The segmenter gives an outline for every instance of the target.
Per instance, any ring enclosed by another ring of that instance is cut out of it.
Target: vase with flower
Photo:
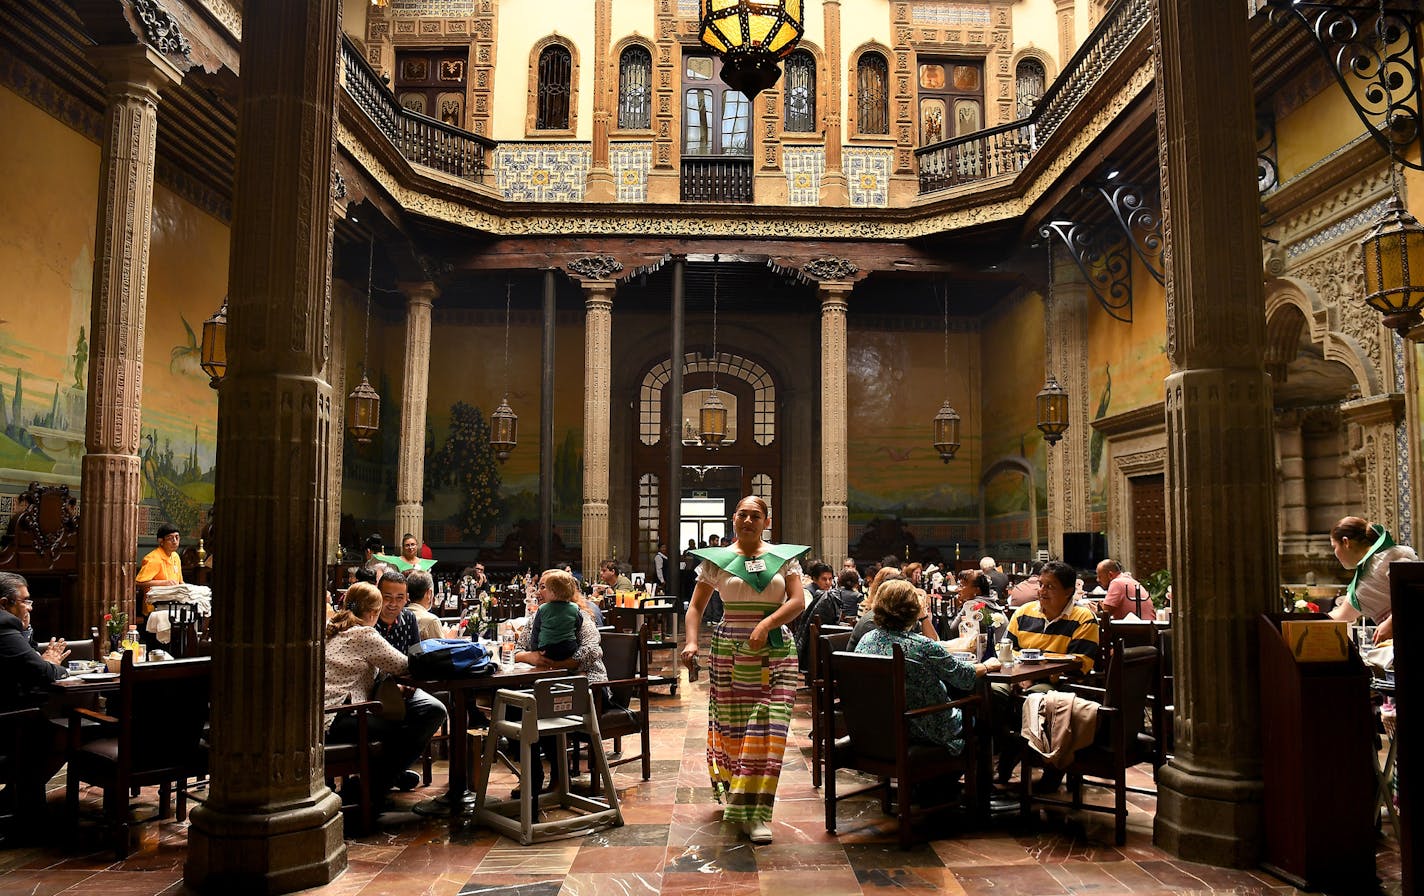
[[[128,618],[126,613],[115,606],[108,608],[103,617],[103,621],[108,638],[110,652],[117,651],[121,638],[127,627]]]

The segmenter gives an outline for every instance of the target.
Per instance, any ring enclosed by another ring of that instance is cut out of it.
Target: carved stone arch
[[[650,114],[650,128],[632,130],[619,128],[618,123],[619,118],[621,61],[624,51],[631,47],[639,47],[647,51],[650,57],[649,85],[650,95],[650,104],[655,108],[658,57],[658,49],[653,40],[635,31],[615,42],[607,59],[606,83],[611,86],[612,96],[608,98],[608,108],[613,110],[609,126],[611,132],[624,135],[632,134],[645,135],[653,132],[653,119],[656,115]]]
[[[578,114],[580,71],[580,59],[578,49],[572,39],[555,32],[536,41],[529,52],[527,81],[528,89],[526,120],[526,137],[530,139],[556,137],[568,139],[575,138],[578,132]],[[563,47],[570,53],[569,114],[568,129],[536,129],[538,98],[538,69],[540,57],[544,50],[555,45]]]
[[[851,138],[889,142],[894,140],[893,127],[888,127],[893,121],[893,112],[890,101],[892,92],[891,81],[893,70],[891,65],[894,55],[892,48],[876,40],[871,40],[858,45],[850,54],[846,82],[847,107],[842,117],[844,133]],[[864,134],[860,132],[859,99],[859,67],[863,56],[872,52],[881,56],[886,64],[886,102],[887,134]]]
[[[987,521],[986,502],[987,484],[1002,473],[1016,473],[1024,476],[1029,490],[1030,556],[1035,556],[1039,548],[1038,508],[1037,497],[1038,492],[1036,469],[1028,459],[1020,456],[1005,456],[995,461],[981,473],[978,486],[979,526],[980,537],[979,544],[981,557],[987,550]]]
[[[1273,360],[1272,353],[1277,350],[1274,339],[1285,338],[1285,325],[1280,319],[1288,306],[1299,312],[1308,327],[1311,341],[1321,346],[1324,359],[1341,363],[1351,371],[1364,397],[1383,394],[1382,374],[1364,349],[1354,337],[1331,329],[1330,309],[1311,285],[1293,277],[1267,278],[1266,285],[1267,296],[1265,304],[1268,338],[1272,340],[1268,347],[1268,363]],[[1294,356],[1293,344],[1285,361]],[[1297,329],[1294,338],[1300,338]]]

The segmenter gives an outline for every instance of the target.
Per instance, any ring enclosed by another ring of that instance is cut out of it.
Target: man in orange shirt
[[[144,557],[141,568],[136,578],[137,583],[146,591],[152,587],[183,584],[181,561],[178,551],[180,536],[175,526],[164,524],[157,529],[158,546]]]

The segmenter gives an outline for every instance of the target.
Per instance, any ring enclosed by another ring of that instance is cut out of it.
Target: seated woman
[[[906,665],[906,707],[916,709],[950,701],[951,693],[962,694],[973,690],[977,678],[1000,667],[996,659],[974,665],[954,658],[941,643],[912,630],[919,621],[924,609],[914,587],[906,580],[891,580],[883,583],[877,591],[873,614],[875,626],[853,650],[860,654],[891,656],[894,645],[899,644],[907,659],[916,661]],[[915,739],[940,745],[956,755],[963,751],[962,716],[956,707],[911,720],[910,727]]]
[[[350,586],[346,595],[346,608],[333,616],[326,626],[324,706],[328,708],[372,699],[378,671],[395,676],[408,671],[408,659],[388,642],[374,627],[382,607],[382,594],[376,586],[363,581]],[[397,784],[398,777],[423,754],[428,737],[401,722],[389,721],[372,714],[368,719],[370,739],[383,743],[383,750],[373,767],[372,793],[383,794]],[[350,713],[325,717],[326,741],[334,743],[354,743],[357,736],[356,717]]]
[[[949,630],[957,635],[959,627],[970,607],[982,603],[994,614],[999,614],[1005,621],[991,627],[980,626],[981,632],[988,635],[987,642],[986,655],[991,655],[998,640],[1003,637],[1007,624],[1007,617],[1003,607],[993,599],[990,583],[986,574],[979,569],[960,571],[957,575],[960,610],[950,621]],[[949,649],[975,650],[975,646],[955,640]]]

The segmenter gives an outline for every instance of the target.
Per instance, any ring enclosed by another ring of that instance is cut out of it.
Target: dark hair
[[[382,536],[378,533],[367,536],[363,547],[374,552],[379,552],[383,550],[384,544]]]
[[[434,587],[433,578],[429,573],[421,570],[413,570],[404,576],[408,589],[408,598],[413,604],[421,601]]]
[[[1029,567],[1029,572],[1030,576],[1035,576],[1040,575],[1047,561],[1042,561],[1036,560],[1031,563]]]
[[[395,583],[404,584],[409,585],[406,575],[393,568],[388,568],[381,576],[378,584],[389,581]]]
[[[978,592],[978,596],[986,598],[990,596],[991,585],[987,576],[984,572],[976,569],[968,569],[957,572],[957,580],[961,586],[972,583]]]
[[[1375,537],[1373,533],[1369,522],[1359,516],[1348,516],[1339,520],[1331,530],[1330,537],[1336,541],[1347,539],[1358,542],[1373,541]]]
[[[160,540],[174,534],[179,534],[179,530],[176,526],[166,523],[157,527],[156,536]]]
[[[1076,584],[1078,576],[1077,572],[1072,566],[1056,560],[1046,562],[1040,574],[1040,579],[1044,576],[1050,576],[1056,579],[1067,592],[1071,598],[1076,589]]]
[[[360,617],[367,615],[375,609],[381,606],[382,597],[378,589],[369,583],[360,582],[353,585],[347,590],[345,598],[345,608],[337,613],[327,622],[325,630],[325,639],[329,640],[336,635],[357,625]]]
[[[416,539],[412,533],[408,532],[402,535],[401,539],[402,545],[407,540],[416,540],[419,545],[419,539]]]
[[[377,583],[380,577],[380,571],[375,564],[366,564],[357,568],[355,575],[357,583],[366,583],[374,585]]]
[[[0,572],[0,599],[10,602],[15,600],[21,588],[28,588],[27,580],[20,574],[8,572]]]
[[[889,631],[905,631],[920,618],[923,608],[913,583],[906,579],[895,579],[884,582],[878,590],[873,615],[876,626]]]
[[[834,571],[829,565],[821,561],[815,561],[808,565],[807,572],[812,581],[817,579],[822,575],[828,573],[833,573]]]
[[[857,587],[860,581],[859,575],[853,570],[843,570],[838,577],[838,586],[843,589],[851,590]]]
[[[600,571],[605,570],[610,570],[616,573],[619,571],[618,562],[612,559],[604,560],[600,565]]]

